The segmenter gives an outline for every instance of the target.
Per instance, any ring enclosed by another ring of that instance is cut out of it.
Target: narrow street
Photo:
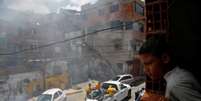
[[[65,91],[67,95],[67,101],[85,101],[85,97],[86,93],[84,89],[78,90],[77,91],[75,90],[69,89],[71,90],[65,90]],[[128,101],[134,101],[135,97],[135,92],[139,89],[145,86],[145,83],[143,83],[135,87],[132,87],[132,96],[130,100]]]
[[[201,81],[200,74],[201,70],[197,68],[200,64],[200,46],[201,40],[200,23],[200,5],[198,0],[76,0],[0,0],[0,101],[58,101],[62,100],[71,101],[94,101],[94,99],[100,101],[117,101],[121,100],[130,101],[135,101],[135,98],[145,101],[161,101],[161,98],[170,99],[174,98],[180,101],[193,99],[193,101],[201,101]]]

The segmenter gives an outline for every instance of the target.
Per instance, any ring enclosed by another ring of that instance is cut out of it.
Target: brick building
[[[83,26],[82,24],[84,31],[85,29],[85,34],[90,33],[95,31],[99,32],[95,35],[91,36],[87,36],[85,41],[95,49],[101,53],[104,58],[110,62],[113,66],[117,68],[117,72],[118,74],[125,73],[130,73],[134,75],[135,76],[141,75],[143,73],[141,68],[139,67],[141,66],[138,60],[135,56],[139,48],[143,42],[145,38],[145,30],[144,25],[145,27],[144,6],[144,2],[143,2],[139,0],[100,0],[94,4],[87,4],[83,6],[82,5],[82,9],[81,14],[84,21]],[[110,30],[100,31],[101,30],[107,28]]]

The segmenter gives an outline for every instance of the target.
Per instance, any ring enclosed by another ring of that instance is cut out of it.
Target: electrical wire
[[[0,57],[1,56],[16,55],[17,54],[23,53],[27,51],[37,50],[38,49],[49,47],[57,44],[66,43],[66,42],[81,38],[91,35],[94,35],[99,33],[97,32],[102,32],[107,30],[114,29],[116,28],[125,26],[126,25],[121,24],[120,25],[112,27],[102,29],[94,31],[95,32],[87,33],[88,34],[78,36],[70,39],[66,39],[64,40],[58,41],[44,45],[43,45],[36,47],[24,49],[14,52],[6,53],[0,53]],[[135,22],[140,21],[145,19],[140,19],[138,20],[133,21]],[[127,23],[129,24],[126,24],[127,27],[127,25],[131,25],[131,23]]]

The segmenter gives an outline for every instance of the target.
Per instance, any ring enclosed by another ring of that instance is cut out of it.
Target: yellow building
[[[36,91],[43,90],[45,85],[45,89],[56,88],[65,89],[69,84],[69,75],[66,73],[62,73],[64,74],[57,74],[46,77],[44,81],[43,79],[35,80],[31,81],[28,85],[27,83],[26,90],[29,95],[34,95],[32,94]],[[45,80],[45,84],[44,82]]]

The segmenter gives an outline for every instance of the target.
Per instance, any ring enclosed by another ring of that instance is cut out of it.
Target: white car
[[[130,74],[126,74],[122,75],[117,75],[114,79],[113,77],[112,81],[116,81],[127,84],[131,85],[131,84],[134,80],[133,76]]]
[[[42,93],[37,99],[37,101],[66,101],[67,96],[66,98],[66,96],[61,89],[57,88],[52,88],[54,89],[50,89]]]
[[[101,92],[96,91],[92,92],[92,94],[86,98],[86,101],[121,101],[125,99],[130,99],[131,97],[131,87],[129,85],[121,83],[122,82],[112,81],[109,81],[102,83],[101,88]],[[108,88],[110,86],[111,86],[117,90],[117,92],[112,96],[108,96],[105,92]]]

